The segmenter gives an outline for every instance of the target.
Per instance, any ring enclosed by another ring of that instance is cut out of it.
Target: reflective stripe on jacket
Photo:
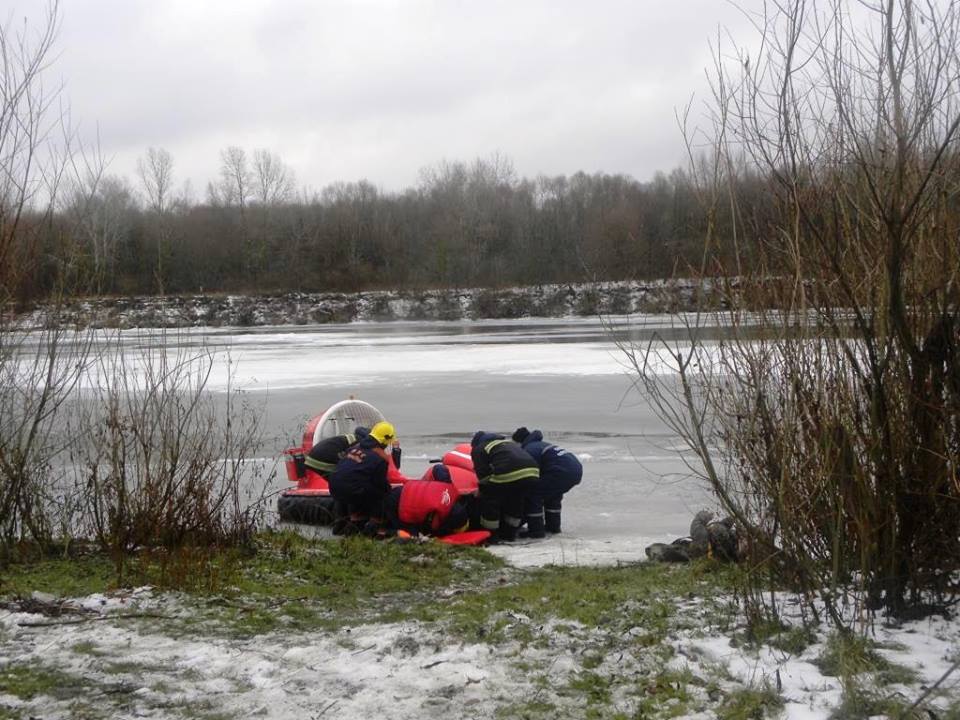
[[[305,465],[310,468],[325,476],[333,472],[343,453],[358,440],[354,434],[345,434],[322,439],[313,446],[305,458]]]
[[[479,482],[503,484],[526,479],[538,479],[540,472],[537,462],[517,443],[494,434],[486,434],[480,438],[480,442],[472,448],[471,455]]]

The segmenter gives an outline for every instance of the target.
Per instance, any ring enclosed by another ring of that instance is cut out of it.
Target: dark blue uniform
[[[360,439],[368,434],[367,428],[358,427],[354,433],[339,435],[323,439],[313,446],[305,458],[305,465],[327,479],[335,469],[337,464],[345,452]]]
[[[524,502],[524,515],[530,537],[544,537],[544,529],[552,533],[559,533],[561,529],[562,496],[581,481],[583,470],[582,465],[575,455],[544,440],[541,430],[528,431],[524,428],[519,428],[512,437],[522,444],[523,449],[537,462],[540,470],[540,476],[533,489]]]
[[[381,448],[375,438],[368,436],[349,448],[338,462],[328,480],[331,496],[339,503],[343,503],[351,514],[361,514],[377,518],[381,517],[383,501],[390,489],[387,478],[388,464],[386,459],[376,451]]]
[[[478,430],[471,442],[471,456],[479,484],[480,523],[482,528],[489,530],[501,540],[514,540],[522,520],[524,498],[532,491],[535,482],[539,476],[539,469],[535,460],[516,443],[498,434]]]

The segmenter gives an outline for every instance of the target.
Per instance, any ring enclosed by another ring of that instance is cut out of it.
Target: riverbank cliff
[[[208,294],[79,298],[56,305],[37,305],[17,313],[18,325],[30,327],[48,326],[55,314],[58,324],[79,327],[135,328],[140,327],[194,327],[300,325],[363,321],[493,319],[610,315],[645,313],[680,312],[714,304],[711,288],[699,282],[683,280],[661,280],[547,285],[493,289],[484,288],[377,291],[350,293],[304,293],[296,292],[255,295]]]

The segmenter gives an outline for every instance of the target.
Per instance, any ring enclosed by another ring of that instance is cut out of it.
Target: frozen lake
[[[404,452],[403,471],[409,475],[420,475],[432,459],[481,428],[510,434],[518,425],[542,429],[547,439],[580,455],[585,467],[584,481],[564,498],[564,536],[616,542],[670,538],[685,534],[695,510],[713,504],[697,480],[690,476],[682,446],[631,389],[631,378],[607,329],[596,319],[528,319],[513,321],[398,322],[255,329],[249,332],[224,331],[192,332],[190,342],[206,342],[226,350],[236,381],[263,409],[267,452],[296,444],[306,419],[349,394],[374,404],[396,425]],[[619,327],[619,335],[642,341],[651,333],[652,322]],[[226,387],[227,363],[223,360],[211,381],[214,388]],[[287,486],[280,467],[271,490]]]
[[[584,481],[564,498],[563,536],[536,543],[539,549],[526,548],[524,560],[589,562],[641,558],[645,544],[685,535],[694,512],[715,503],[686,465],[695,460],[634,391],[625,358],[611,337],[645,343],[654,332],[682,335],[683,331],[670,328],[677,318],[654,316],[615,320],[613,327],[594,318],[366,323],[327,325],[175,330],[104,331],[103,342],[121,346],[128,371],[135,372],[146,348],[164,347],[178,359],[206,356],[205,347],[216,350],[207,387],[219,401],[228,389],[240,389],[263,416],[258,468],[250,477],[268,478],[265,491],[275,494],[287,486],[281,451],[299,443],[306,420],[351,395],[377,406],[396,427],[404,452],[403,472],[418,477],[433,459],[481,429],[510,434],[518,425],[541,429],[547,439],[579,455],[584,465]],[[81,381],[81,387],[102,383],[93,366]],[[31,337],[23,348],[26,358],[36,351]],[[722,335],[723,329],[713,324],[705,333]],[[551,557],[536,559],[537,553],[552,553]]]

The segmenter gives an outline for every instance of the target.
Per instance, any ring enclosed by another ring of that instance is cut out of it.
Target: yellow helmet
[[[390,422],[382,421],[375,424],[370,430],[369,435],[375,439],[380,445],[385,447],[393,442],[396,438],[395,428]]]

